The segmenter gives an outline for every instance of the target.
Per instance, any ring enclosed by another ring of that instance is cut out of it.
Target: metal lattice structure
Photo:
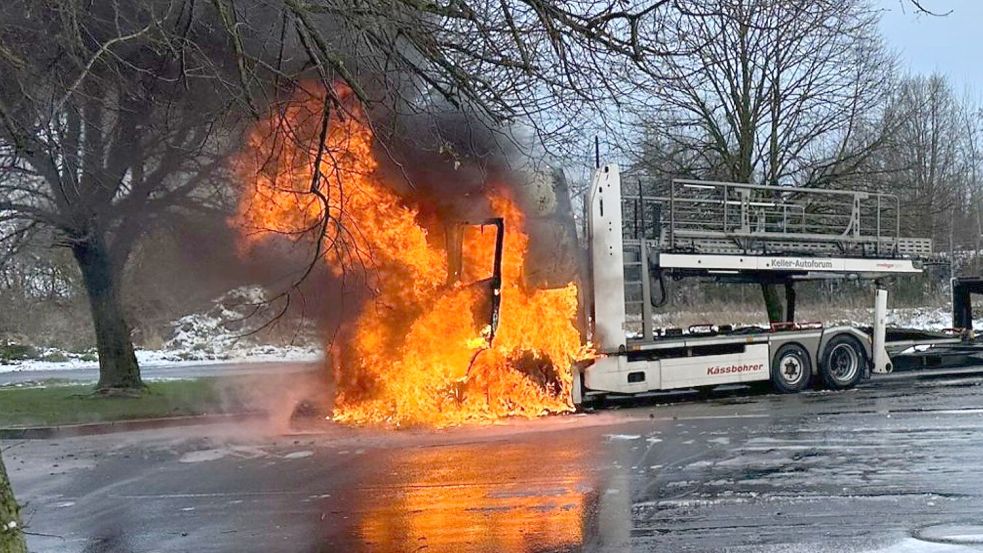
[[[661,184],[643,177],[626,176],[623,181],[622,199],[625,245],[631,245],[643,238],[660,251],[717,254],[835,256],[869,258],[906,258],[929,257],[932,252],[932,240],[927,238],[907,238],[900,235],[900,204],[897,196],[879,193],[676,179]]]

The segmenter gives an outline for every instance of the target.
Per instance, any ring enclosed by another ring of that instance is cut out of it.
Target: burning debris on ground
[[[308,240],[351,302],[358,302],[355,316],[327,335],[337,389],[333,419],[354,424],[421,425],[439,426],[490,421],[509,416],[532,417],[572,410],[570,363],[585,355],[577,325],[577,287],[573,281],[554,289],[536,289],[523,282],[529,243],[525,215],[516,200],[511,182],[491,181],[470,192],[470,212],[462,215],[447,208],[431,209],[424,194],[399,193],[382,172],[370,122],[350,91],[339,85],[335,92],[344,104],[331,108],[322,89],[311,83],[299,88],[291,101],[259,122],[236,164],[244,189],[235,223],[244,228],[243,241],[246,246],[277,239]],[[482,223],[500,217],[504,223],[499,286],[487,286],[495,276],[497,228]],[[460,268],[452,267],[455,247],[460,247]],[[498,321],[488,305],[499,302],[501,315]],[[453,188],[442,182],[442,189],[452,194]]]

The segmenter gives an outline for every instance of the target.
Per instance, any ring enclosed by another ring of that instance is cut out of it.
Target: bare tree
[[[886,100],[891,63],[878,38],[876,13],[862,0],[760,2],[749,0],[717,0],[685,3],[688,7],[670,15],[689,55],[665,56],[652,61],[645,76],[652,81],[639,83],[653,99],[642,113],[648,143],[681,154],[670,159],[684,160],[678,171],[740,182],[756,181],[771,184],[819,185],[851,175],[880,144],[880,138],[863,132]],[[773,321],[783,320],[783,308],[773,285],[762,285],[769,318]]]
[[[978,215],[978,209],[971,209],[978,162],[978,132],[972,126],[980,124],[976,117],[953,92],[951,86],[943,76],[934,75],[927,77],[916,76],[903,79],[885,112],[882,126],[890,129],[883,132],[887,146],[869,159],[871,172],[878,172],[881,176],[872,182],[880,189],[898,195],[902,205],[902,232],[912,236],[924,236],[933,238],[937,246],[948,249],[953,245],[953,228],[963,220]]]
[[[971,109],[966,109],[963,121],[964,130],[963,153],[967,164],[968,196],[965,205],[968,217],[967,223],[964,228],[972,229],[971,238],[966,245],[972,247],[974,262],[980,257],[983,249],[983,180],[981,180],[981,164],[983,164],[983,111],[976,105]]]
[[[227,52],[223,35],[195,23],[193,11],[182,11],[183,3],[154,2],[118,4],[98,3],[88,7],[58,2],[11,2],[0,8],[0,61],[5,77],[0,86],[0,219],[6,239],[22,237],[39,226],[52,230],[59,245],[69,248],[80,270],[89,299],[100,362],[99,390],[138,389],[142,384],[126,318],[121,304],[120,279],[132,250],[142,235],[169,214],[210,208],[218,197],[203,187],[221,171],[228,128],[224,117],[231,102],[219,86],[221,52]]]
[[[27,549],[22,531],[19,507],[15,500],[11,486],[2,457],[0,454],[0,553],[26,553]]]

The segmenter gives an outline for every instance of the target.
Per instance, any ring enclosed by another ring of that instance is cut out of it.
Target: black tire
[[[854,387],[862,378],[865,372],[867,364],[867,357],[864,349],[858,340],[851,336],[842,333],[830,340],[824,349],[820,358],[819,372],[826,387],[833,389],[846,389]]]
[[[780,347],[773,357],[771,367],[771,382],[774,389],[780,393],[796,393],[808,388],[812,375],[812,368],[809,354],[801,345],[790,343]]]

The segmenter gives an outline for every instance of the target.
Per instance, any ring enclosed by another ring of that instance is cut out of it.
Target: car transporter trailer
[[[817,381],[832,389],[848,389],[873,373],[890,373],[895,364],[934,366],[983,352],[972,336],[971,293],[983,292],[983,279],[963,279],[953,284],[954,325],[969,329],[944,332],[886,328],[887,292],[878,278],[921,273],[914,260],[932,256],[931,239],[900,237],[900,203],[894,195],[851,191],[684,180],[659,183],[637,176],[623,176],[616,165],[605,165],[594,173],[587,207],[590,282],[585,288],[590,337],[598,356],[574,369],[574,401],[578,406],[609,396],[768,381],[781,393],[799,392]],[[786,286],[786,322],[760,327],[735,328],[725,324],[694,325],[687,329],[655,329],[652,310],[666,301],[665,278],[704,277],[726,282],[791,284],[797,281],[837,278],[872,279],[877,283],[873,324],[868,328],[795,322],[795,286]]]

